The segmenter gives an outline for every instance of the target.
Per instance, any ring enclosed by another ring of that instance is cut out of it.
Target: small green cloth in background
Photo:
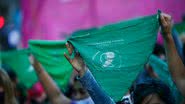
[[[24,83],[27,88],[29,88],[37,81],[37,77],[33,67],[31,66],[33,65],[30,65],[28,54],[29,54],[29,50],[28,49],[24,49],[22,50],[11,51],[5,52],[1,52],[0,57],[1,60],[3,64],[7,65],[14,70],[17,75],[17,76],[21,83]]]
[[[95,78],[99,84],[105,91],[108,95],[112,97],[116,101],[121,100],[122,96],[127,93],[128,90],[132,83],[135,79],[137,75],[143,67],[144,64],[146,63],[149,56],[152,52],[158,31],[159,26],[158,19],[158,15],[151,15],[153,16],[148,16],[122,22],[101,27],[97,29],[86,30],[73,33],[73,35],[67,40],[74,45],[76,51],[78,51],[83,58],[87,65],[90,69]]]
[[[182,35],[182,33],[185,33],[185,22],[180,23],[174,25],[174,26],[177,31],[178,31],[179,35]]]
[[[69,81],[70,77],[72,73],[72,67],[69,62],[65,59],[64,55],[63,55],[67,50],[65,46],[65,41],[55,41],[37,40],[30,40],[29,43],[29,48],[31,52],[35,57],[43,66],[45,69],[50,75],[64,91]]]
[[[175,84],[172,79],[172,78],[168,69],[168,67],[167,63],[163,61],[156,56],[155,55],[151,55],[149,59],[149,63],[152,67],[154,71],[162,81],[166,83],[170,88],[172,92],[173,93],[175,98],[177,102],[177,104],[180,104],[182,102],[183,98],[183,97],[177,88]]]

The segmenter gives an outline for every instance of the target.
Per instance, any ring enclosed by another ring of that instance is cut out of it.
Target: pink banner
[[[185,0],[21,0],[23,16],[22,34],[23,32],[23,43],[26,47],[29,39],[38,39],[53,40],[64,39],[68,36],[73,32],[80,29],[84,29],[107,24],[114,23],[119,21],[137,17],[140,16],[153,14],[157,13],[158,8],[159,9],[173,16],[175,22],[180,22],[183,14],[185,14]]]

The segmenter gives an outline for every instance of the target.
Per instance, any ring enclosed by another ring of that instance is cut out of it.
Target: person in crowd
[[[164,47],[160,44],[156,43],[152,54],[153,54],[160,58],[161,60],[166,61],[165,51]]]
[[[133,91],[130,92],[134,94],[130,96],[133,98],[134,104],[153,104],[157,103],[162,104],[174,104],[175,101],[174,100],[170,90],[165,84],[157,80],[151,80],[151,83],[145,84],[138,84]],[[74,59],[71,59],[65,54],[66,57],[76,70],[78,70],[80,79],[79,79],[82,84],[88,91],[92,98],[95,103],[96,104],[115,104],[115,102],[108,96],[105,93],[100,87],[97,83],[93,76],[84,63],[81,57],[77,53]],[[69,47],[73,47],[69,44],[67,44],[67,47],[70,55],[73,49]],[[147,93],[141,93],[137,91],[141,91],[141,88],[143,92],[147,91],[145,92]],[[154,89],[158,87],[160,89]],[[140,99],[139,96],[142,96]],[[161,97],[161,96],[165,96],[166,97]],[[149,88],[147,89],[145,90],[145,88]],[[135,100],[138,99],[140,100]]]
[[[169,70],[173,79],[173,80],[175,83],[177,87],[180,91],[185,98],[185,67],[182,60],[181,59],[177,51],[175,46],[174,41],[171,34],[172,34],[172,30],[171,32],[172,26],[172,21],[171,16],[167,15],[168,14],[165,14],[161,15],[161,23],[162,31],[164,42],[165,50],[168,64]]]
[[[27,90],[26,86],[22,83],[20,83],[20,82],[15,71],[12,71],[14,70],[7,65],[4,64],[2,65],[5,70],[7,73],[12,83],[15,93],[16,98],[19,104],[25,104],[25,103],[27,99],[27,91],[25,90]]]
[[[139,84],[134,87],[131,97],[132,97],[132,103],[137,104],[175,104],[175,100],[174,100],[170,90],[169,87],[162,82],[158,80],[151,79],[148,84]],[[69,62],[70,62],[74,69],[76,69],[79,74],[79,79],[83,86],[87,89],[93,100],[95,104],[115,104],[115,102],[108,96],[107,95],[101,87],[100,87],[91,73],[88,68],[83,61],[83,59],[81,58],[79,53],[76,53],[74,58],[73,59],[69,56],[66,54],[64,54],[64,55]],[[161,17],[160,21],[163,28],[162,29],[165,33],[165,34],[169,32],[167,31],[171,31],[171,28],[169,28],[171,24],[167,24],[166,26],[166,22],[168,23],[170,20],[168,16],[168,15],[162,13],[160,17]],[[73,48],[72,44],[68,43],[67,42],[66,46],[70,55],[72,55],[73,49]],[[181,64],[183,65],[182,62]],[[181,89],[183,88],[178,88]],[[173,48],[172,50],[174,50]],[[169,54],[168,52],[167,54]],[[124,104],[124,102],[122,103]]]
[[[53,104],[94,104],[94,103],[90,97],[86,94],[87,93],[83,91],[85,90],[81,90],[83,94],[84,93],[85,93],[84,98],[82,98],[76,95],[79,95],[80,94],[79,92],[79,88],[80,90],[82,86],[81,85],[76,88],[74,88],[75,92],[74,95],[72,95],[74,99],[74,96],[79,98],[79,100],[72,100],[64,95],[64,93],[62,93],[58,87],[49,75],[43,68],[41,64],[31,55],[30,57],[30,61],[34,68],[42,85],[43,85],[43,87],[48,97],[50,102]],[[79,84],[77,80],[76,82],[73,83],[78,83],[79,86]]]
[[[76,103],[79,104],[88,104],[88,102],[92,102],[91,98],[90,98],[88,93],[83,87],[80,82],[75,78],[77,77],[74,77],[73,81],[74,80],[72,84],[69,85],[68,94],[65,93],[65,95],[71,99],[76,100]]]
[[[2,69],[0,69],[0,104],[17,104],[17,103],[15,95],[14,88],[11,81],[6,72]]]
[[[152,67],[153,66],[148,65],[150,64],[148,62],[146,65],[145,63],[144,69],[140,72],[136,78],[135,83],[138,83],[143,82],[141,83],[148,81],[147,79],[156,78],[158,78],[157,72],[156,74],[155,72]],[[158,57],[162,60],[165,61],[166,60],[164,47],[161,45],[157,43],[156,43],[152,54],[156,55]]]

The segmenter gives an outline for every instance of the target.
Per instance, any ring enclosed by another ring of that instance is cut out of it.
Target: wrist
[[[80,77],[83,77],[86,72],[88,69],[86,65],[85,65],[83,69],[78,72]]]
[[[165,41],[167,41],[172,39],[172,37],[171,33],[167,33],[163,35],[164,42]]]

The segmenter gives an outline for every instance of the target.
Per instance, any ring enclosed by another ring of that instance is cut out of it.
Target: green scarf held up
[[[69,81],[70,77],[72,73],[72,68],[70,64],[65,58],[63,54],[67,51],[66,47],[65,46],[65,41],[55,41],[37,40],[30,40],[29,43],[29,48],[31,52],[38,61],[42,64],[44,68],[49,74],[56,82],[62,89],[63,90],[65,90]]]
[[[82,57],[92,73],[99,84],[105,91],[108,95],[112,97],[116,101],[121,100],[122,96],[127,93],[129,88],[139,72],[140,72],[140,69],[143,69],[143,65],[146,63],[149,56],[152,52],[158,31],[159,26],[158,19],[158,15],[151,15],[153,16],[148,16],[134,19],[106,26],[101,27],[97,29],[88,30],[76,32],[70,37],[69,37],[68,41],[72,43],[75,48],[75,50],[79,52]]]
[[[179,35],[183,35],[181,34],[185,32],[185,22],[183,22],[181,23],[175,24],[174,26],[177,31],[179,34]]]

